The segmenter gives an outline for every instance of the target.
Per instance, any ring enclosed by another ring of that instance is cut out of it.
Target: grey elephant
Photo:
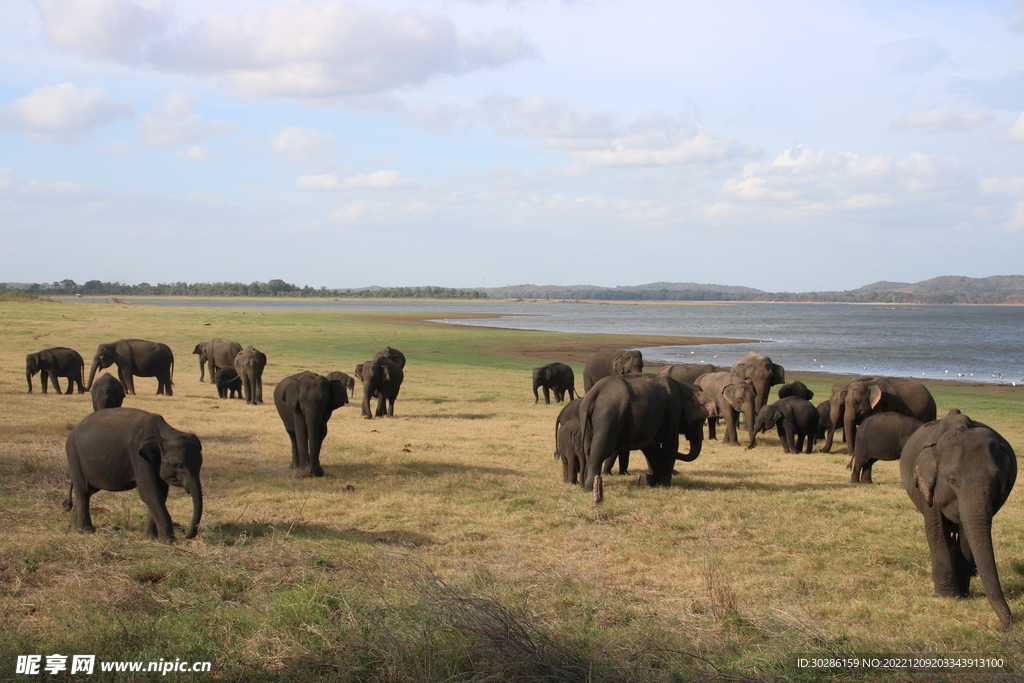
[[[582,474],[584,459],[583,451],[582,426],[577,416],[560,425],[557,435],[557,451],[562,463],[563,483],[577,484],[579,478]]]
[[[219,399],[235,398],[242,398],[243,390],[243,383],[236,370],[232,367],[226,367],[218,370],[212,377]]]
[[[558,433],[562,425],[573,419],[579,420],[579,406],[582,401],[582,396],[568,402],[561,410],[555,422],[555,443],[554,458],[557,460],[561,458],[558,446]]]
[[[196,344],[193,354],[199,355],[199,365],[201,373],[199,381],[203,383],[207,366],[212,382],[217,371],[223,368],[233,368],[235,356],[243,349],[238,342],[221,338],[216,338]]]
[[[870,415],[882,412],[896,412],[914,417],[923,422],[928,422],[936,419],[936,403],[930,392],[924,385],[911,380],[881,377],[857,378],[846,385],[834,387],[831,402],[831,427],[822,450],[827,453],[831,449],[835,428],[842,423],[849,453],[855,452],[857,426]]]
[[[374,415],[378,417],[386,416],[393,417],[394,404],[404,379],[404,371],[396,363],[386,356],[381,356],[373,360],[357,365],[356,375],[363,382],[363,396],[361,404],[361,413],[364,418],[372,419]],[[374,397],[378,398],[375,412],[371,412],[370,401]]]
[[[374,356],[374,360],[382,357],[386,357],[393,362],[400,368],[404,370],[406,363],[406,356],[399,350],[389,346],[387,346],[382,349]]]
[[[354,397],[355,379],[346,373],[339,371],[334,371],[327,374],[326,377],[330,380],[340,381],[346,388],[349,397]]]
[[[137,409],[120,407],[93,412],[71,431],[65,444],[71,482],[64,508],[72,511],[73,526],[84,532],[94,532],[89,509],[91,495],[98,491],[124,491],[136,488],[147,509],[145,537],[167,543],[175,541],[172,520],[165,505],[170,485],[182,487],[192,498],[192,515],[186,538],[195,538],[203,511],[203,497],[200,473],[203,460],[201,441],[193,434],[179,431],[169,426],[162,416]]]
[[[58,377],[67,377],[68,384],[66,394],[72,394],[76,383],[80,394],[85,392],[83,385],[84,360],[81,355],[73,349],[62,347],[53,347],[26,355],[26,378],[28,385],[28,394],[33,392],[32,377],[38,373],[41,375],[41,393],[47,394],[48,381],[52,383],[55,391],[60,395],[61,391],[58,381]]]
[[[115,342],[99,344],[91,366],[87,389],[91,389],[93,380],[98,369],[105,369],[116,364],[118,372],[118,377],[127,395],[135,395],[134,377],[155,377],[158,383],[157,394],[172,395],[172,382],[174,359],[171,349],[164,343],[136,339],[122,339]]]
[[[831,413],[831,403],[828,399],[821,402],[816,406],[819,416],[817,439],[823,440],[832,426],[830,415]]]
[[[568,392],[570,401],[576,398],[574,382],[574,372],[569,365],[557,362],[534,368],[532,375],[532,387],[535,398],[535,403],[539,402],[538,388],[542,388],[546,404],[550,404],[550,393],[553,392],[556,402],[561,403],[564,399],[564,395]]]
[[[753,426],[753,434],[762,433],[774,427],[776,428],[785,453],[811,453],[818,431],[819,414],[816,407],[807,400],[793,396],[788,396],[763,407],[758,413]],[[751,440],[751,448],[755,444]]]
[[[1013,488],[1017,473],[1017,458],[1010,444],[994,430],[961,414],[951,413],[942,419],[925,424],[912,435],[904,447],[900,460],[901,481],[913,503],[924,516],[925,532],[930,551],[934,589],[938,596],[968,597],[972,577],[976,571],[982,581],[987,601],[997,615],[1003,628],[1008,628],[1013,620],[1000,583],[993,550],[991,526],[993,516],[1002,506]]]
[[[234,363],[234,368],[242,382],[243,394],[247,405],[256,405],[263,404],[262,385],[262,375],[267,363],[267,358],[265,354],[254,347],[249,345],[235,356]]]
[[[118,408],[122,406],[125,396],[124,389],[119,381],[108,373],[103,373],[92,385],[90,389],[91,399],[94,411],[113,408]]]
[[[755,412],[760,410],[767,401],[772,385],[785,383],[785,369],[780,365],[774,363],[768,356],[751,351],[732,366],[732,372],[740,378],[750,380],[753,384],[756,392],[755,403]]]
[[[921,421],[911,416],[893,412],[885,412],[870,416],[863,421],[858,429],[857,443],[848,465],[851,470],[851,483],[872,483],[872,466],[877,461],[894,461],[900,459],[903,448],[913,433],[923,425]]]
[[[706,401],[694,388],[661,375],[631,374],[604,378],[596,383],[583,399],[579,408],[582,430],[584,459],[581,483],[585,490],[593,490],[603,462],[622,451],[639,450],[645,454],[650,471],[640,477],[640,484],[670,486],[675,460],[693,461],[700,455],[703,439],[703,421],[715,413],[716,407],[712,401]],[[684,454],[679,452],[680,433],[689,441],[689,451]]]
[[[789,397],[794,397],[803,399],[809,401],[813,400],[814,392],[807,387],[804,383],[798,380],[794,380],[786,383],[779,388],[778,393],[778,398],[781,399]]]
[[[695,384],[698,377],[715,372],[728,372],[732,370],[729,367],[717,366],[710,364],[696,364],[688,363],[686,364],[675,364],[665,366],[659,369],[658,374],[666,375],[677,381],[687,384]]]
[[[717,406],[716,417],[709,418],[709,439],[714,439],[716,435],[714,422],[720,417],[725,421],[726,431],[722,442],[729,445],[740,445],[737,434],[737,415],[742,414],[747,427],[749,444],[755,444],[755,437],[753,427],[755,420],[755,404],[756,392],[752,382],[741,378],[730,372],[718,372],[700,376],[694,386],[701,390],[708,399],[714,401]]]
[[[596,382],[605,377],[630,374],[639,374],[643,372],[643,362],[642,353],[638,350],[628,350],[611,349],[595,352],[586,362],[584,368],[584,392],[589,392]]]
[[[327,434],[327,424],[334,410],[348,404],[346,389],[339,380],[330,380],[314,372],[305,371],[285,378],[275,387],[274,396],[275,405],[290,439],[292,455],[291,467],[297,475],[319,477],[325,474],[320,464],[320,456],[322,444]]]

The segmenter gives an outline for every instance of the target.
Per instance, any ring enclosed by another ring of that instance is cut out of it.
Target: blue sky
[[[792,1],[715,3],[645,0],[371,2],[222,0],[5,0],[0,40],[0,281],[103,280],[129,282],[284,280],[310,286],[567,284],[625,285],[659,281],[693,281],[785,291],[848,289],[879,280],[915,281],[948,274],[975,276],[1024,273],[1024,0],[919,2]]]

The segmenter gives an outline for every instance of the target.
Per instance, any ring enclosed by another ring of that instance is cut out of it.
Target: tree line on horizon
[[[908,304],[1024,304],[1024,290],[1015,288],[963,289],[947,291],[908,292],[894,289],[874,290],[862,288],[858,290],[796,293],[792,292],[735,291],[742,288],[710,287],[695,286],[689,289],[573,287],[524,285],[485,289],[452,288],[435,286],[401,287],[376,287],[341,289],[302,287],[277,279],[246,284],[237,282],[193,283],[184,282],[134,285],[91,280],[80,286],[71,279],[50,283],[0,283],[0,292],[19,291],[38,296],[167,296],[236,297],[458,299],[538,299],[570,302],[579,301],[686,301],[851,303]]]

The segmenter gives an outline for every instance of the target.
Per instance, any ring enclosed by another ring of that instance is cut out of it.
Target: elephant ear
[[[929,507],[933,505],[934,492],[938,471],[938,460],[934,445],[929,445],[922,450],[917,460],[914,471],[914,485],[921,490]]]
[[[773,367],[772,378],[772,384],[784,384],[786,380],[785,379],[785,370],[783,366],[775,364]]]
[[[159,471],[162,454],[163,438],[159,436],[152,436],[145,439],[140,446],[138,453],[139,456],[153,467],[155,471]]]
[[[613,374],[617,375],[622,374],[622,360],[621,356],[617,357],[613,360],[612,366]]]
[[[332,411],[349,403],[346,387],[343,382],[336,380],[330,380],[330,406]]]
[[[871,408],[876,408],[881,401],[883,392],[882,392],[881,388],[876,385],[871,385],[869,388],[869,399]]]

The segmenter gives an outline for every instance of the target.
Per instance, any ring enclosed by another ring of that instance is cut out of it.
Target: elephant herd
[[[785,453],[810,453],[817,438],[826,439],[821,452],[830,452],[836,429],[842,429],[850,453],[851,483],[871,483],[871,466],[878,460],[899,460],[902,485],[924,519],[935,591],[939,596],[966,597],[972,575],[980,575],[988,601],[1005,629],[1013,622],[998,578],[991,537],[991,519],[1006,500],[1016,480],[1017,462],[1013,449],[1000,434],[954,409],[938,420],[935,400],[924,385],[910,380],[865,376],[833,387],[831,399],[814,406],[812,391],[799,381],[785,383],[785,370],[761,354],[750,352],[730,368],[707,365],[669,365],[654,374],[644,374],[641,352],[611,350],[595,352],[584,368],[585,395],[574,399],[573,375],[570,367],[557,362],[534,370],[534,395],[538,386],[554,389],[557,402],[568,392],[571,399],[560,411],[555,424],[555,459],[561,461],[563,480],[594,492],[595,505],[604,497],[601,475],[610,473],[617,458],[620,474],[628,473],[629,451],[640,450],[647,460],[648,472],[640,476],[641,486],[669,486],[675,461],[693,462],[701,453],[704,421],[708,421],[708,439],[715,439],[715,421],[725,420],[724,444],[740,445],[736,430],[740,414],[747,427],[750,449],[756,445],[756,434],[775,427]],[[767,403],[770,387],[781,384],[778,401]],[[690,443],[688,453],[678,452],[680,434]]]
[[[201,479],[202,444],[196,435],[175,430],[160,415],[122,406],[126,396],[135,394],[134,376],[158,378],[158,394],[172,396],[174,356],[167,344],[138,339],[125,339],[98,345],[87,382],[83,385],[84,361],[78,351],[63,347],[46,349],[26,356],[27,392],[32,393],[32,378],[40,373],[43,394],[50,383],[60,393],[58,378],[67,378],[69,395],[77,384],[80,393],[90,392],[94,410],[71,431],[65,444],[71,482],[64,509],[72,512],[72,524],[82,532],[94,532],[89,510],[91,496],[99,490],[124,491],[136,488],[147,509],[145,537],[169,543],[175,538],[166,502],[170,485],[183,487],[193,500],[193,515],[186,537],[195,537],[203,510]],[[356,380],[341,371],[324,376],[306,371],[282,379],[274,389],[274,403],[291,441],[291,467],[298,476],[323,476],[319,455],[332,411],[347,404]],[[214,339],[197,344],[193,353],[199,357],[201,383],[208,373],[221,399],[237,395],[251,405],[262,405],[262,377],[268,358],[256,348],[225,339]],[[363,382],[362,415],[366,418],[394,415],[394,404],[404,378],[405,355],[388,345],[371,360],[356,366],[355,376]],[[96,379],[96,371],[117,365],[118,379],[106,372]],[[375,411],[371,412],[370,399],[379,399]]]

